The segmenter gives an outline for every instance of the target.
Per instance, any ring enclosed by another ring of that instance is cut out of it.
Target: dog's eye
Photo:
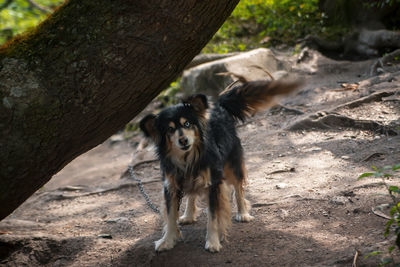
[[[175,129],[176,128],[170,127],[167,128],[168,133],[174,133]]]
[[[183,126],[186,128],[189,128],[190,126],[190,122],[188,121],[186,121]]]

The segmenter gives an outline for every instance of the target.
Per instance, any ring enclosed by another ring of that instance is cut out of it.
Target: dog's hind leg
[[[244,192],[242,183],[238,183],[234,185],[235,191],[235,196],[238,210],[236,215],[235,220],[241,222],[249,222],[251,221],[255,218],[249,214],[250,208],[250,204],[248,200],[244,198]]]
[[[197,211],[196,204],[196,195],[194,194],[189,194],[186,200],[186,205],[184,213],[179,219],[179,223],[182,224],[190,224],[196,221],[196,209]]]
[[[234,185],[235,192],[235,196],[237,207],[237,212],[235,220],[241,222],[247,222],[251,221],[255,218],[249,214],[250,208],[251,206],[248,200],[245,199],[244,194],[244,184],[247,177],[247,172],[241,156],[238,161],[241,162],[229,162],[225,164],[224,171],[224,176],[230,184]]]
[[[205,249],[211,252],[218,252],[222,247],[220,241],[226,237],[228,228],[231,224],[231,220],[230,211],[229,189],[225,182],[221,180],[221,183],[210,186],[209,191],[209,199],[207,231],[206,242]]]
[[[164,213],[165,221],[164,232],[163,237],[159,240],[155,242],[155,250],[158,251],[168,250],[173,248],[178,240],[182,237],[177,224],[179,205],[180,199],[181,197],[178,191],[170,184],[166,183],[164,186],[164,196],[165,200]]]

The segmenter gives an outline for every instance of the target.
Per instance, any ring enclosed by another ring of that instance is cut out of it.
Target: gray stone
[[[230,75],[217,75],[220,73],[224,73],[229,72],[240,75],[249,80],[269,79],[269,76],[261,69],[264,69],[270,73],[276,78],[285,77],[290,68],[289,64],[279,61],[271,50],[264,48],[260,48],[237,55],[199,65],[184,72],[182,77],[181,84],[184,90],[184,94],[188,95],[196,93],[202,93],[210,96],[215,97],[230,84],[234,81]]]

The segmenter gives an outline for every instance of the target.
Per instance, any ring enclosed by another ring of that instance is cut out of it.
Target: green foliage
[[[13,0],[8,4],[9,1],[5,0],[0,0],[0,45],[2,44],[16,35],[24,32],[36,26],[47,17],[49,13],[31,4],[25,0]],[[56,7],[64,1],[62,0],[35,0],[34,2],[38,5],[47,9],[50,11]]]
[[[176,104],[176,94],[180,92],[178,91],[181,91],[180,80],[179,78],[177,81],[171,83],[169,87],[161,92],[158,97],[158,99],[163,105],[167,106],[172,104]]]
[[[381,179],[385,185],[392,200],[390,212],[390,216],[391,218],[386,224],[384,236],[387,237],[390,235],[394,235],[396,237],[394,245],[389,247],[388,250],[389,254],[391,254],[397,245],[398,250],[400,250],[400,190],[399,186],[393,185],[387,185],[387,178],[400,178],[400,164],[392,166],[386,166],[382,168],[378,168],[372,165],[373,172],[364,173],[359,176],[358,179],[364,179],[362,178],[373,176]],[[395,263],[392,257],[385,257],[381,259],[380,267],[381,266]],[[382,251],[373,251],[366,256],[379,255],[383,253]],[[392,227],[394,230],[391,231]]]
[[[323,16],[318,7],[318,0],[242,0],[237,6],[232,14],[216,34],[213,39],[205,48],[203,52],[225,53],[231,51],[240,51],[258,47],[262,44],[269,45],[274,45],[283,43],[287,45],[294,45],[297,40],[311,33],[319,33],[324,30],[323,25]]]

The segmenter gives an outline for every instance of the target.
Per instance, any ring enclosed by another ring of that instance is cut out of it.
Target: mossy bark
[[[163,89],[176,77],[209,40],[233,10],[239,0],[171,0],[167,1],[87,0],[69,0],[33,31],[17,38],[0,48],[0,220],[6,217],[52,177],[58,171],[77,156],[96,146],[123,126],[136,115]]]

